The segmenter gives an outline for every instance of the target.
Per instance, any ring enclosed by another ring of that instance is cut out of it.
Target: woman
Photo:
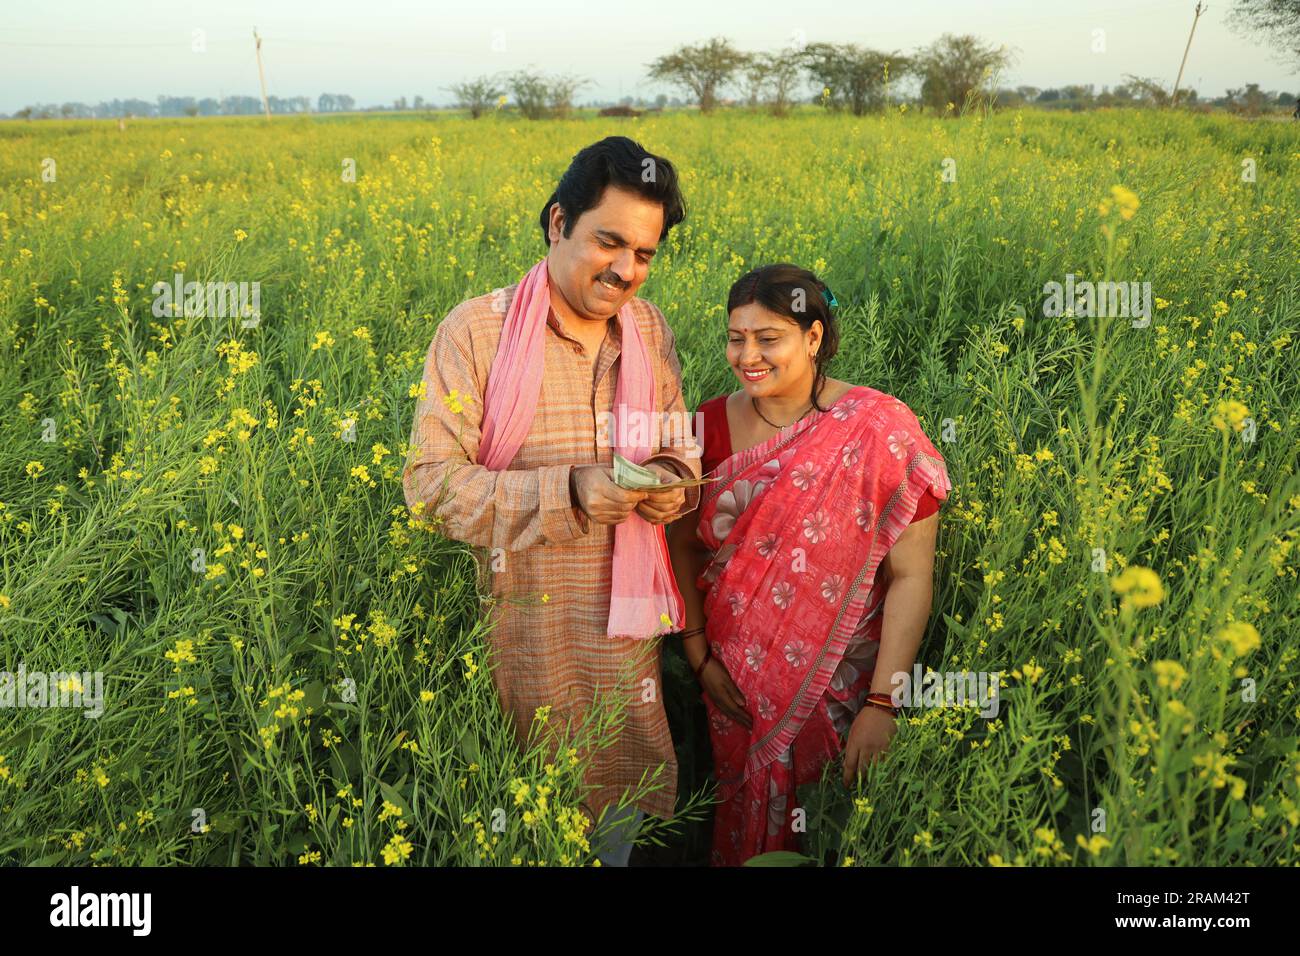
[[[799,848],[795,788],[820,777],[826,764],[843,752],[845,786],[887,747],[895,729],[891,676],[910,672],[930,612],[938,503],[951,489],[943,460],[904,403],[875,389],[827,378],[824,371],[839,345],[831,293],[810,271],[777,263],[754,270],[735,283],[728,296],[728,362],[742,387],[701,405],[705,470],[720,479],[707,486],[698,511],[670,526],[670,551],[686,610],[684,651],[704,691],[721,800],[715,820],[712,859],[714,865],[738,865],[757,853]]]

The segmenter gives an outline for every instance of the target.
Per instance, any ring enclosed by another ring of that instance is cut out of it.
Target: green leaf
[[[398,790],[393,786],[381,780],[379,784],[381,792],[386,800],[398,807],[403,811],[403,819],[410,821],[413,815],[406,800]],[[399,780],[399,787],[401,783]]]
[[[331,746],[330,752],[336,767],[341,771],[340,776],[350,778],[357,776],[360,772],[360,758],[356,747],[347,741],[342,741]]]
[[[744,862],[743,866],[768,867],[782,867],[803,866],[817,863],[816,859],[791,851],[774,851],[755,856]]]
[[[224,834],[230,834],[236,832],[245,819],[245,814],[216,813],[209,821],[212,831]]]
[[[7,750],[29,746],[45,734],[47,728],[42,724],[31,724],[12,735],[0,744],[0,749]]]
[[[325,684],[321,681],[317,680],[307,685],[304,689],[304,697],[302,702],[306,708],[311,708],[315,711],[321,711],[324,702],[325,692]]]
[[[103,631],[110,637],[116,637],[119,631],[123,629],[127,622],[127,615],[120,608],[110,608],[108,614],[97,613],[90,615],[90,619]]]
[[[459,747],[462,754],[468,762],[482,764],[481,756],[476,732],[473,727],[467,726],[460,738]]]
[[[251,753],[245,753],[245,769],[251,766],[252,768],[266,773],[266,768],[260,763],[254,759]]]

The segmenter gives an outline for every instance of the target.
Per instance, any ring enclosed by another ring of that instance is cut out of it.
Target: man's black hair
[[[622,136],[610,136],[586,147],[576,154],[541,211],[540,222],[544,241],[549,245],[550,206],[558,201],[563,212],[563,236],[570,237],[574,224],[584,212],[598,205],[606,187],[612,185],[634,191],[646,199],[662,205],[664,217],[660,240],[685,217],[685,204],[679,188],[676,170],[670,161],[647,151],[637,142]]]

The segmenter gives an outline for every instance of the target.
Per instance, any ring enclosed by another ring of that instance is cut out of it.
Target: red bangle
[[[711,648],[706,642],[706,653],[697,667],[693,669],[694,671],[694,675],[698,680],[704,667],[711,658]]]
[[[892,704],[892,699],[884,695],[871,694],[864,700],[865,705],[875,707],[886,711],[896,718],[899,714],[900,709]]]

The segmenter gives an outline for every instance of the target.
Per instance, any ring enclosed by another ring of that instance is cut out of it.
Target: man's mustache
[[[603,273],[597,276],[597,280],[616,285],[621,289],[627,288],[628,284],[615,275],[608,273]]]

